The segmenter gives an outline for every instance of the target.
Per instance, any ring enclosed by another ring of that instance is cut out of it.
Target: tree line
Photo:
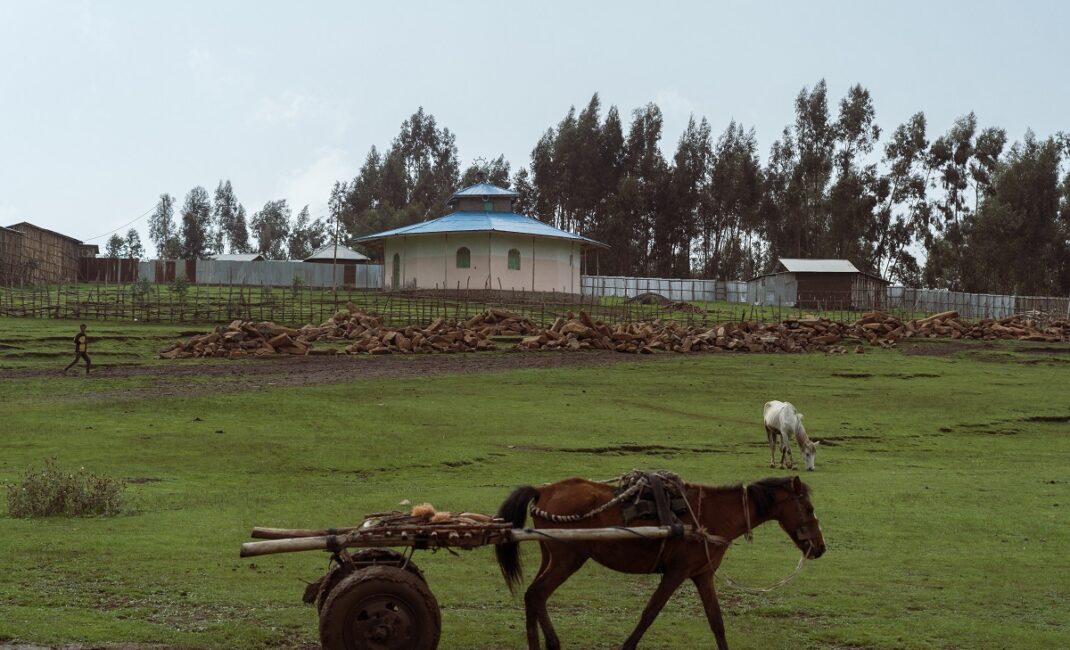
[[[320,217],[313,219],[306,204],[295,217],[286,199],[270,200],[248,220],[245,207],[237,200],[231,181],[221,179],[212,198],[202,186],[193,187],[186,195],[176,221],[174,197],[166,193],[162,194],[149,221],[149,237],[156,247],[158,256],[165,259],[196,259],[224,253],[259,253],[270,259],[304,259],[333,240],[327,223]],[[138,257],[129,245],[113,234],[108,246],[108,255]],[[119,240],[113,249],[112,240]],[[126,242],[131,240],[128,232]]]
[[[685,278],[746,279],[770,270],[781,257],[848,259],[861,269],[903,284],[977,292],[1062,295],[1070,290],[1070,137],[1061,133],[1041,139],[1030,131],[1010,146],[1004,128],[981,125],[972,111],[956,120],[946,132],[930,135],[925,113],[918,112],[886,134],[878,125],[872,95],[856,84],[836,103],[823,80],[794,97],[794,120],[784,127],[762,158],[755,129],[732,121],[717,135],[706,118],[690,119],[669,158],[662,151],[664,117],[654,102],[634,109],[627,123],[615,105],[604,111],[598,93],[581,109],[571,108],[534,143],[529,163],[513,172],[505,157],[478,158],[462,170],[454,134],[421,108],[402,123],[398,134],[383,151],[373,145],[353,179],[336,181],[329,196],[329,220],[339,225],[341,241],[442,216],[449,196],[460,187],[486,181],[518,192],[517,212],[606,243],[612,248],[586,260],[588,273]],[[217,187],[214,203],[202,188],[191,190],[181,211],[180,229],[171,221],[174,200],[164,194],[149,231],[161,254],[185,257],[210,251],[259,251],[271,257],[294,256],[326,240],[328,227],[303,211],[293,220],[285,201],[270,201],[246,226],[244,209],[235,201],[229,181]]]

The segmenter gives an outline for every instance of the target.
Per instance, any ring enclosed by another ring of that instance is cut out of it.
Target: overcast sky
[[[854,82],[872,91],[879,122],[887,132],[921,109],[928,115],[930,137],[946,130],[956,117],[975,110],[981,126],[1001,125],[1015,141],[1030,127],[1040,136],[1070,130],[1070,3],[1058,2],[670,2],[251,2],[64,2],[0,0],[0,225],[26,221],[103,244],[109,233],[150,210],[163,191],[179,201],[196,184],[213,191],[220,179],[230,179],[250,216],[269,199],[286,198],[296,210],[309,203],[314,215],[323,215],[331,184],[354,176],[371,144],[385,149],[403,121],[420,105],[456,134],[462,168],[476,158],[504,154],[515,170],[528,164],[531,149],[543,131],[558,122],[571,105],[584,106],[595,91],[627,119],[632,109],[654,100],[666,114],[663,147],[670,155],[689,115],[706,116],[717,134],[733,119],[756,128],[762,153],[793,118],[792,101],[801,88],[826,78],[833,107]],[[144,218],[136,222],[149,249]]]

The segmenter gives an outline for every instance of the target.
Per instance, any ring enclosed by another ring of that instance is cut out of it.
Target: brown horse
[[[548,650],[562,647],[549,618],[546,603],[551,594],[590,558],[607,567],[624,573],[663,573],[663,577],[643,612],[639,623],[621,648],[633,650],[672,594],[687,579],[694,581],[719,650],[727,650],[724,626],[716,592],[714,575],[727,549],[727,544],[709,544],[692,539],[672,538],[660,540],[567,542],[541,541],[541,567],[524,595],[528,650],[539,650],[538,626],[542,628]],[[684,483],[684,491],[694,514],[683,515],[683,523],[703,529],[730,542],[766,521],[776,520],[807,558],[816,559],[826,551],[822,533],[810,501],[808,487],[797,476],[768,478],[746,485],[713,487]],[[580,528],[625,526],[619,508],[610,508],[594,515],[566,523],[558,523],[537,515],[535,510],[556,515],[584,515],[613,499],[613,486],[574,477],[538,488],[528,486],[515,489],[500,507],[498,515],[519,528],[523,527],[530,507],[536,528]],[[521,582],[522,572],[517,543],[496,546],[497,560],[511,592]],[[652,525],[635,519],[631,525]]]

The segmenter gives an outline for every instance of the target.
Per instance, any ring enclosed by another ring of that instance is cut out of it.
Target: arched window
[[[508,251],[508,270],[520,270],[520,254],[519,250],[514,248]]]
[[[471,260],[470,250],[466,247],[462,247],[457,250],[456,257],[456,268],[470,268]]]

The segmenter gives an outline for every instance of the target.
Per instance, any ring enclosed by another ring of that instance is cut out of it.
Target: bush
[[[294,274],[292,281],[291,288],[292,296],[296,298],[305,284],[304,280],[298,275]]]
[[[53,460],[47,460],[43,469],[29,468],[20,484],[8,484],[8,515],[17,518],[28,518],[60,515],[69,517],[118,514],[123,506],[123,492],[126,486],[124,481],[96,475],[82,468],[73,473],[61,470]]]
[[[170,286],[172,292],[180,302],[184,302],[190,286],[189,280],[183,275],[178,275],[173,281]]]
[[[146,278],[140,278],[130,286],[131,297],[134,303],[142,306],[146,304],[153,290],[153,284]]]

